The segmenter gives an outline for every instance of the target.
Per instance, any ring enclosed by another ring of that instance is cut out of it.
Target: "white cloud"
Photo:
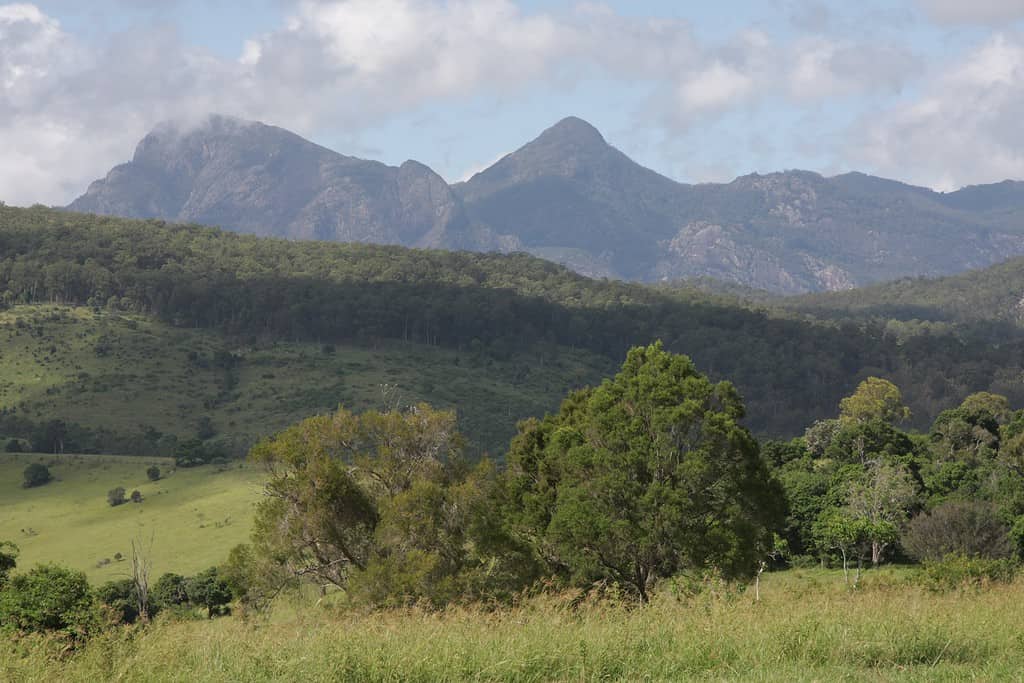
[[[940,189],[955,189],[964,185],[1024,177],[1024,128],[1019,124],[1024,118],[1024,43],[1020,36],[997,34],[963,59],[932,79],[918,96],[861,123],[849,155],[871,165],[876,171]]]
[[[6,146],[0,158],[0,198],[13,203],[67,202],[113,165],[126,159],[135,143],[158,121],[168,119],[200,120],[211,111],[262,120],[311,136],[326,126],[354,132],[431,103],[486,94],[514,98],[537,86],[564,90],[579,80],[595,77],[649,88],[652,117],[674,135],[689,133],[697,122],[739,107],[754,108],[781,98],[800,106],[838,96],[897,91],[920,71],[916,59],[904,50],[871,42],[816,35],[783,40],[759,30],[745,30],[711,44],[700,41],[688,21],[670,18],[626,16],[599,2],[583,2],[562,11],[529,11],[512,0],[302,0],[291,5],[289,17],[276,29],[248,39],[235,59],[224,59],[187,43],[171,27],[133,27],[96,45],[81,43],[33,4],[0,4],[0,137]]]
[[[736,68],[719,62],[715,62],[681,83],[679,91],[680,104],[685,111],[714,111],[734,105],[740,100],[748,96],[753,88],[753,79]]]
[[[1024,0],[917,0],[918,4],[932,20],[945,24],[993,24],[1024,19]]]

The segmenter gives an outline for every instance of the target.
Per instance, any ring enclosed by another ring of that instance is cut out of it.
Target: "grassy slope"
[[[434,347],[394,342],[371,348],[339,345],[330,355],[313,343],[248,344],[224,338],[214,332],[172,327],[141,317],[94,312],[89,309],[51,306],[19,306],[0,314],[0,407],[17,407],[22,414],[36,419],[58,417],[90,426],[132,431],[144,424],[185,438],[193,435],[200,416],[209,416],[221,435],[247,442],[315,413],[335,409],[340,403],[358,411],[385,405],[382,385],[398,386],[398,396],[406,402],[425,401],[459,410],[461,426],[477,447],[500,455],[519,419],[554,409],[569,389],[598,381],[609,369],[609,360],[564,348],[542,363],[534,358],[494,362]],[[242,357],[235,387],[225,387],[225,372],[212,366],[204,367],[188,360],[189,351],[209,360],[218,349],[226,349]]]
[[[459,608],[442,613],[411,611],[369,613],[310,608],[267,622],[229,618],[175,623],[163,621],[133,638],[120,633],[101,639],[73,657],[45,656],[46,646],[0,644],[0,678],[14,682],[39,680],[254,681],[561,681],[606,680],[873,681],[1018,680],[1024,667],[1019,605],[1024,596],[1024,583],[975,591],[936,594],[904,582],[910,573],[869,572],[860,590],[846,590],[839,572],[789,571],[765,577],[760,604],[748,592],[737,596],[705,595],[681,602],[666,596],[644,610],[599,606],[575,610],[538,598],[516,609],[493,612]]]
[[[85,571],[94,584],[123,577],[131,571],[127,560],[98,566],[99,561],[119,553],[128,558],[132,540],[141,541],[153,563],[153,578],[165,572],[192,573],[224,561],[229,548],[248,539],[254,506],[259,497],[261,473],[237,463],[220,473],[214,466],[174,470],[171,460],[114,456],[49,456],[0,454],[0,539],[11,540],[20,547],[19,567],[27,568],[38,562],[54,561]],[[30,461],[47,463],[56,480],[42,487],[27,490],[20,487],[23,469]],[[143,503],[110,507],[106,500],[107,491],[121,485],[129,492],[137,488],[144,496]],[[149,483],[145,470],[154,463],[167,474],[161,480]]]

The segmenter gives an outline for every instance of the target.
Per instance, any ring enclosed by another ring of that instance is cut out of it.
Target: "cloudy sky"
[[[602,130],[609,141],[644,164],[683,182],[718,181],[751,172],[803,168],[830,174],[856,169],[944,190],[1024,175],[1024,0],[906,0],[839,2],[816,0],[590,0],[89,0],[56,0],[8,4],[0,0],[0,199],[12,204],[65,204],[116,163],[130,159],[135,144],[155,123],[167,119],[198,120],[213,111],[281,125],[343,153],[396,163],[417,158],[454,182],[484,167],[568,114],[584,117]]]

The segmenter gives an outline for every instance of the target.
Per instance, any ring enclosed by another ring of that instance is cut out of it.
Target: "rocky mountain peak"
[[[584,120],[574,116],[570,116],[561,120],[543,132],[532,144],[539,145],[549,145],[581,149],[592,148],[603,149],[609,145],[598,129]]]

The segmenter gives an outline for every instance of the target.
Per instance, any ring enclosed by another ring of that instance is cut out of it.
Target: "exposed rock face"
[[[213,224],[232,230],[291,238],[373,242],[477,250],[521,250],[564,263],[586,275],[649,281],[708,276],[740,285],[784,293],[843,289],[904,276],[952,274],[1024,253],[1024,183],[1009,181],[946,194],[856,173],[827,178],[805,171],[746,175],[726,184],[682,185],[637,164],[607,142],[593,125],[568,117],[468,181],[451,186],[425,165],[410,160],[398,168],[338,154],[279,128],[213,116],[204,125],[188,129],[160,125],[138,145],[133,161],[113,169],[68,208],[80,211]]]

